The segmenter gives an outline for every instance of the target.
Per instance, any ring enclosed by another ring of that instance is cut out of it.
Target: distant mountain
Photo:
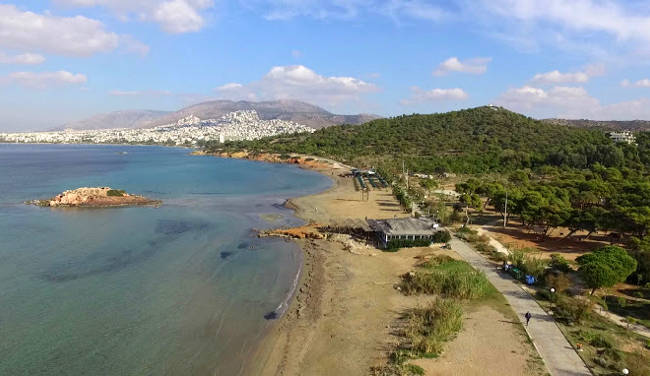
[[[99,114],[83,120],[67,123],[53,130],[71,129],[76,130],[92,130],[118,128],[137,128],[142,124],[152,121],[170,113],[163,111],[141,110],[128,110],[126,111],[119,111],[103,114]]]
[[[365,114],[353,115],[341,115],[333,114],[322,108],[304,102],[292,100],[267,101],[261,102],[217,100],[200,103],[187,107],[175,112],[147,111],[122,111],[99,115],[88,119],[64,125],[63,128],[70,129],[97,129],[120,128],[145,128],[174,123],[181,119],[191,115],[204,119],[218,118],[231,112],[245,110],[255,110],[262,120],[277,119],[296,122],[316,129],[341,124],[361,124],[381,117],[374,115]]]
[[[628,131],[646,131],[650,130],[650,121],[643,120],[621,121],[599,121],[583,119],[574,120],[566,119],[559,119],[553,118],[551,119],[547,119],[541,120],[547,123],[577,127],[582,128],[594,128],[606,130],[617,131],[627,130]]]

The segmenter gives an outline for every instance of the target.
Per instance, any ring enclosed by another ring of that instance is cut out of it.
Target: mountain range
[[[340,115],[334,114],[320,107],[296,100],[283,100],[256,102],[245,101],[217,100],[200,103],[173,112],[144,110],[133,110],[119,111],[97,115],[83,120],[67,123],[57,129],[89,130],[94,129],[133,128],[148,128],[173,123],[192,114],[202,119],[219,118],[227,113],[244,110],[255,110],[262,120],[278,119],[288,121],[292,121],[309,126],[316,129],[341,124],[349,124],[358,125],[381,117],[369,114],[347,115]]]

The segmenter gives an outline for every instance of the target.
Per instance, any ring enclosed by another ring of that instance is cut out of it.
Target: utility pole
[[[504,214],[503,227],[505,228],[507,224],[507,213],[508,195],[508,191],[506,187],[506,195],[505,199]]]

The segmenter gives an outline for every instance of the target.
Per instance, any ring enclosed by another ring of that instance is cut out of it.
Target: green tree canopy
[[[635,271],[637,267],[637,261],[633,258],[622,248],[615,246],[605,246],[592,252],[579,257],[576,260],[580,266],[579,272],[583,280],[588,287],[592,288],[592,294],[597,289],[603,287],[610,287],[618,283],[625,281],[629,275]]]

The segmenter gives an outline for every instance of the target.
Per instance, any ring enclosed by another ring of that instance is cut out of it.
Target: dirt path
[[[650,329],[644,326],[637,324],[630,324],[626,322],[625,318],[615,314],[611,312],[606,311],[601,308],[593,311],[613,322],[620,326],[628,329],[638,334],[647,338],[650,338]]]
[[[464,242],[454,238],[451,242],[452,248],[474,267],[484,272],[490,281],[506,298],[522,322],[523,316],[527,311],[533,315],[530,324],[526,329],[534,344],[552,375],[557,376],[590,376],[591,374],[581,359],[563,335],[555,323],[553,317],[548,315],[529,294],[520,288],[513,279],[506,275],[497,272],[494,266]]]
[[[492,376],[515,376],[536,375],[540,373],[538,364],[531,364],[531,352],[535,352],[525,342],[525,333],[519,333],[520,323],[513,320],[489,305],[482,305],[465,314],[463,324],[464,328],[458,336],[448,344],[442,356],[437,359],[419,359],[409,362],[423,368],[427,376],[464,376],[469,375]]]

